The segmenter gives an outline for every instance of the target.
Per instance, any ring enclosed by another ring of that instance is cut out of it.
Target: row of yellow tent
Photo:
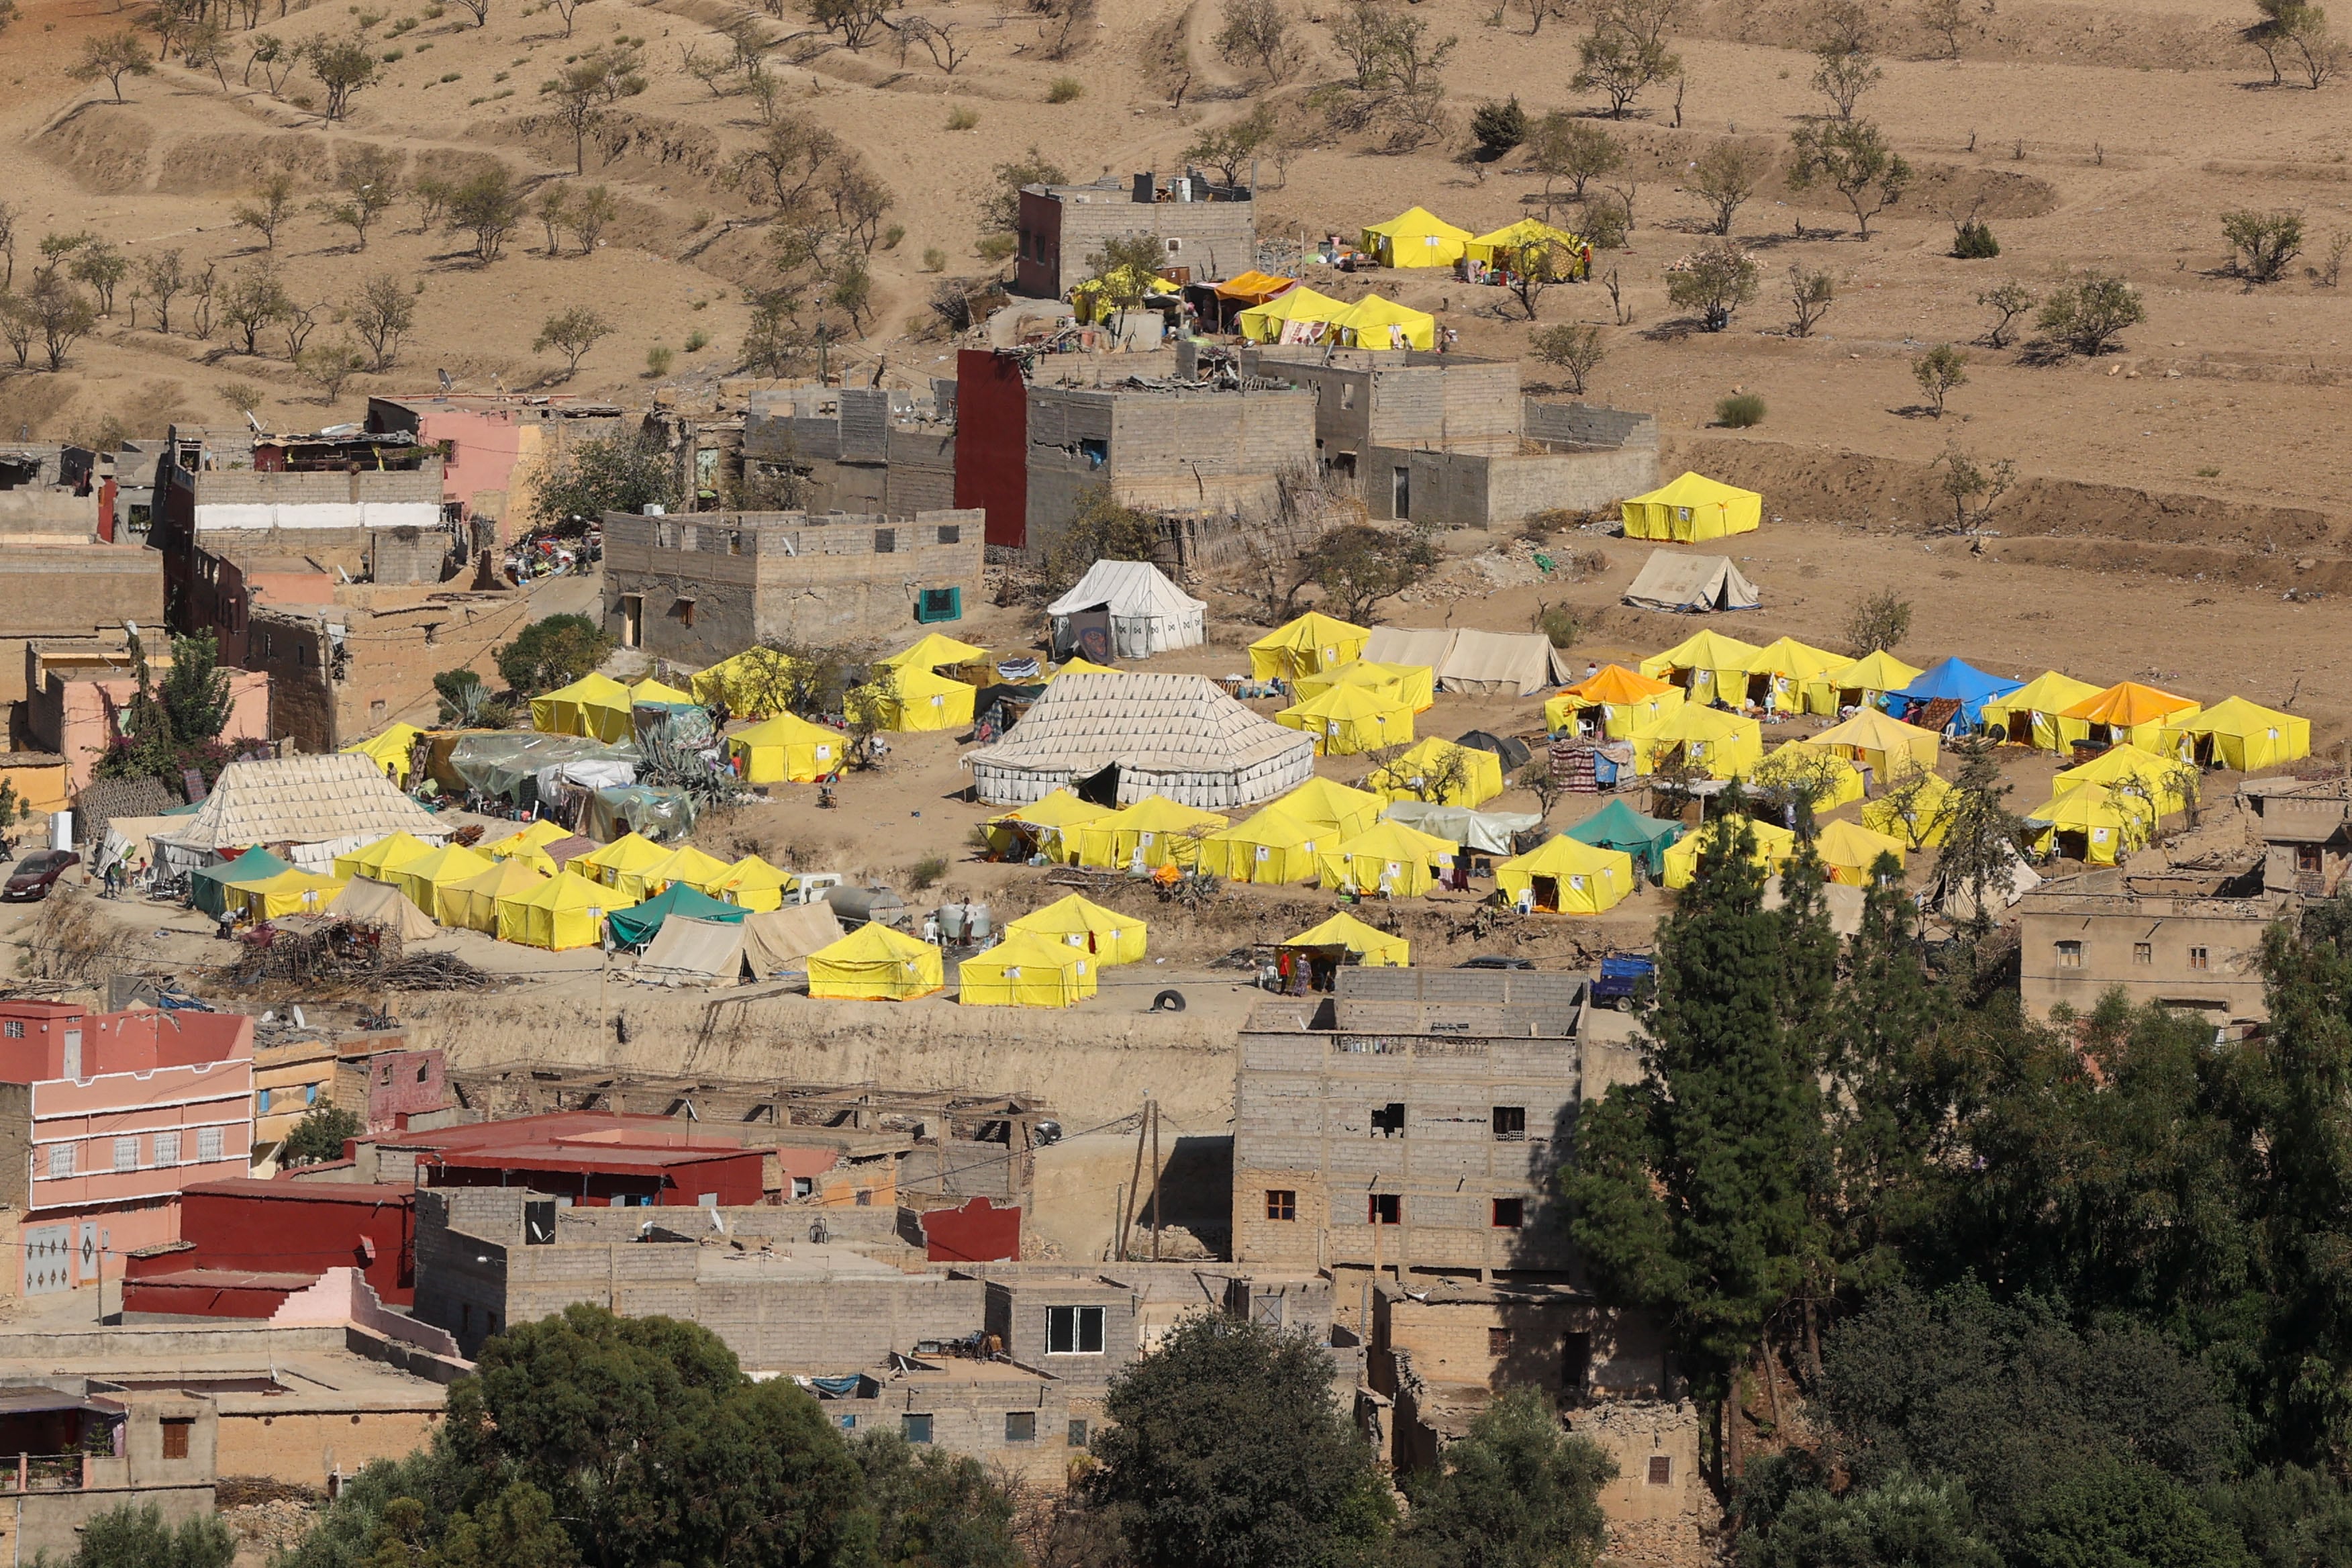
[[[1261,342],[1285,342],[1286,328],[1314,329],[1306,334],[1292,332],[1287,341],[1312,341],[1344,346],[1385,350],[1402,344],[1426,352],[1435,346],[1437,328],[1434,316],[1373,294],[1352,303],[1342,301],[1301,284],[1265,302],[1240,312],[1238,327],[1245,340]]]
[[[1445,267],[1465,258],[1488,264],[1506,263],[1525,247],[1539,242],[1554,246],[1576,257],[1590,253],[1583,238],[1531,218],[1523,218],[1485,234],[1475,235],[1415,205],[1392,219],[1362,227],[1360,247],[1381,266],[1399,268]]]
[[[530,700],[532,728],[540,732],[584,736],[613,743],[628,740],[634,735],[633,707],[644,703],[694,704],[695,696],[648,678],[629,686],[594,670],[564,687]]]

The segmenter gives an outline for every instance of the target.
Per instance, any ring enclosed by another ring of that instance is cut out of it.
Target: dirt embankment
[[[2267,79],[2267,69],[2242,37],[2242,28],[2191,13],[2170,13],[2075,5],[1968,5],[1958,40],[1963,60],[2026,62],[2141,69],[2246,69],[2251,79]],[[1721,0],[1700,10],[1683,30],[1689,34],[1750,45],[1803,47],[1809,39],[1814,8],[1800,0]],[[1949,40],[1920,25],[1914,15],[1889,7],[1883,15],[1878,47],[1891,57],[1937,60],[1949,53]]]

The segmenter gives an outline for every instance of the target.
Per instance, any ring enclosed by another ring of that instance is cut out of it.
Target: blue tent
[[[1958,700],[1961,706],[1954,722],[1962,731],[1975,729],[1980,722],[1983,703],[2018,689],[2024,682],[1990,675],[1956,658],[1948,658],[1932,666],[1903,689],[1889,693],[1890,709],[1897,700],[1907,705],[1899,711],[1908,719],[1913,708],[1941,699]]]

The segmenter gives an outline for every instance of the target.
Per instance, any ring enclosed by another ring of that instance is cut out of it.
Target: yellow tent
[[[1053,669],[1040,684],[1048,684],[1064,674],[1110,674],[1121,672],[1113,667],[1100,665],[1081,657],[1075,657]]]
[[[1279,711],[1275,717],[1280,725],[1314,735],[1318,755],[1350,755],[1413,740],[1413,711],[1399,695],[1346,683],[1331,687],[1319,696]]]
[[[1612,740],[1627,740],[1634,730],[1653,724],[1686,702],[1685,692],[1675,685],[1612,663],[1585,680],[1567,688],[1546,702],[1544,710],[1547,730],[1556,734],[1571,730]]]
[[[2084,783],[2058,788],[2052,798],[2024,815],[2038,830],[2033,842],[2037,852],[2054,848],[2059,855],[2093,864],[2115,865],[2118,854],[2142,847],[2150,836],[2145,804],[2136,798],[2117,796],[2105,785]]]
[[[289,915],[320,912],[350,880],[297,868],[291,868],[257,881],[226,886],[226,900],[243,909],[257,921],[273,920]]]
[[[1756,530],[1760,522],[1761,494],[1713,480],[1693,471],[1687,471],[1660,489],[1625,500],[1622,504],[1624,536],[1630,538],[1696,543]]]
[[[1827,681],[1828,674],[1852,662],[1844,658],[1785,637],[1765,646],[1748,661],[1747,695],[1751,701],[1763,706],[1769,694],[1772,709],[1784,715],[1805,713],[1831,715],[1836,711],[1835,691]]]
[[[730,753],[740,763],[742,778],[748,783],[811,782],[839,772],[847,738],[841,732],[788,713],[765,720],[727,738]]]
[[[690,682],[694,700],[706,705],[721,705],[736,718],[762,718],[783,712],[801,662],[775,649],[757,645],[697,674]]]
[[[1856,763],[1870,767],[1878,780],[1890,780],[1906,761],[1932,769],[1940,755],[1940,739],[1935,732],[1901,721],[1875,709],[1863,708],[1849,719],[1809,737],[1801,743],[1819,748],[1834,750]]]
[[[877,922],[868,922],[808,956],[809,994],[812,998],[857,1000],[908,1000],[933,994],[944,989],[944,960],[940,949]]]
[[[1332,320],[1329,327],[1338,333],[1341,345],[1378,350],[1403,347],[1429,351],[1435,346],[1437,326],[1434,317],[1372,293]]]
[[[959,971],[957,1001],[962,1005],[1073,1006],[1082,998],[1095,994],[1098,981],[1094,963],[1082,952],[1034,932],[1011,933],[1003,942],[962,962]]]
[[[566,868],[610,886],[614,876],[623,870],[642,870],[669,855],[670,849],[633,831],[571,861]]]
[[[1831,690],[1836,706],[1831,711],[1851,705],[1882,710],[1885,694],[1905,688],[1925,672],[1881,649],[1833,669],[1822,678]]]
[[[397,832],[349,854],[337,857],[332,864],[335,877],[346,879],[358,876],[389,882],[395,868],[430,853],[433,847],[404,832]]]
[[[1106,274],[1079,282],[1069,292],[1079,321],[1089,323],[1107,320],[1122,307],[1121,298],[1143,299],[1176,291],[1164,276],[1129,264],[1115,268]]]
[[[962,681],[940,676],[928,668],[911,665],[897,668],[893,695],[881,704],[882,727],[894,731],[921,731],[960,729],[971,723],[977,689]]]
[[[1417,714],[1433,707],[1436,683],[1433,670],[1428,666],[1383,663],[1359,658],[1335,668],[1296,678],[1290,683],[1300,700],[1310,700],[1337,686],[1352,684],[1377,692],[1392,692]]]
[[[710,882],[691,885],[708,895],[757,913],[781,908],[782,891],[793,881],[793,874],[772,865],[757,855],[748,855],[728,868],[726,875]]]
[[[1299,820],[1332,829],[1339,838],[1350,837],[1377,823],[1386,801],[1379,795],[1349,787],[1317,775],[1271,804],[1268,809],[1278,810]]]
[[[1241,312],[1237,320],[1242,335],[1249,341],[1266,343],[1281,340],[1286,327],[1295,322],[1306,329],[1323,327],[1349,308],[1347,303],[1318,292],[1302,284],[1269,301]]]
[[[1364,628],[1311,610],[1250,644],[1253,679],[1262,680],[1279,679],[1288,679],[1329,669],[1360,658],[1370,634]]]
[[[617,710],[625,721],[629,690],[618,681],[593,670],[573,682],[555,691],[531,700],[532,728],[537,731],[590,736],[609,741],[625,738],[626,729],[610,734],[611,715]]]
[[[1640,661],[1639,674],[1655,680],[1664,680],[1685,689],[1690,700],[1703,706],[1719,698],[1728,705],[1738,706],[1744,694],[1748,663],[1761,649],[1742,641],[1710,630],[1702,630],[1668,650]]]
[[[1465,245],[1472,237],[1471,232],[1445,222],[1415,205],[1395,218],[1362,228],[1361,247],[1371,254],[1380,265],[1394,268],[1447,267],[1465,253]]]
[[[1914,848],[1939,846],[1948,834],[1958,792],[1939,775],[1913,764],[1907,768],[1898,764],[1893,780],[1882,784],[1881,795],[1864,805],[1860,814],[1863,825],[1879,833],[1901,839]]]
[[[989,650],[932,631],[906,649],[878,661],[882,665],[901,670],[919,668],[935,672],[942,668],[952,668],[989,659]]]
[[[436,917],[444,926],[466,928],[496,935],[498,931],[498,910],[500,900],[521,900],[550,880],[548,877],[519,859],[506,858],[495,861],[487,870],[436,889]]]
[[[646,678],[628,686],[629,705],[654,703],[694,706],[698,701],[691,693],[650,678]]]
[[[1097,957],[1098,968],[1138,962],[1147,954],[1148,926],[1139,917],[1119,913],[1072,893],[1035,911],[1007,923],[1007,936],[1017,931],[1033,932],[1087,952]]]
[[[2179,725],[2168,725],[2163,733],[2166,752],[2198,764],[2249,773],[2309,756],[2311,725],[2306,718],[2261,707],[2242,698],[2233,696]]]
[[[1624,851],[1593,847],[1561,835],[1523,855],[1498,864],[1495,869],[1497,891],[1514,904],[1526,895],[1534,910],[1546,912],[1598,915],[1615,906],[1634,889],[1633,858]]]
[[[2098,688],[2054,671],[2047,671],[2016,690],[1985,701],[1981,710],[1985,725],[2011,743],[2062,752],[2087,735],[2089,727],[2085,721],[2061,717],[2064,710],[2098,694]]]
[[[1202,843],[1200,869],[1232,880],[1258,883],[1313,882],[1318,875],[1318,850],[1334,847],[1339,841],[1336,830],[1319,824],[1307,822],[1271,805],[1239,824],[1208,836]]]
[[[1685,766],[1702,770],[1710,777],[1729,779],[1762,760],[1761,729],[1757,720],[1726,710],[1687,704],[1631,735],[1636,774],[1653,774],[1679,760]]]
[[[2110,743],[2128,743],[2147,749],[2159,745],[2165,727],[2180,728],[2199,715],[2200,706],[2194,700],[2132,681],[2124,681],[2065,709],[2061,717],[2084,721],[2087,740]]]
[[[1902,840],[1852,822],[1841,820],[1829,823],[1822,830],[1815,844],[1818,856],[1830,871],[1832,881],[1863,888],[1870,886],[1870,871],[1882,855],[1892,855],[1899,866],[1906,860],[1906,847]]]
[[[478,847],[481,852],[496,858],[520,853],[525,850],[543,849],[548,846],[571,836],[569,830],[551,819],[541,818],[534,820],[517,831],[488,844]]]
[[[1717,831],[1712,824],[1680,838],[1664,851],[1663,881],[1670,890],[1688,887],[1698,874],[1703,856],[1715,841]],[[1752,820],[1743,825],[1753,835],[1756,858],[1768,874],[1778,872],[1795,853],[1796,838],[1793,831]]]
[[[1435,882],[1435,870],[1450,867],[1459,849],[1454,842],[1385,819],[1370,829],[1318,855],[1319,885],[1328,889],[1350,890],[1364,896],[1414,897],[1425,893]]]
[[[675,881],[698,888],[724,879],[732,870],[730,864],[689,845],[672,849],[657,859],[640,866],[613,868],[604,880],[634,904],[657,896]]]
[[[1078,829],[1078,864],[1097,868],[1129,868],[1139,861],[1147,869],[1172,860],[1181,868],[1198,864],[1202,842],[1209,833],[1231,826],[1228,817],[1180,805],[1155,794],[1118,811],[1082,824]]]
[[[1759,790],[1784,799],[1825,789],[1812,799],[1812,810],[1821,814],[1862,798],[1865,790],[1861,773],[1843,753],[1796,740],[1786,742],[1748,768],[1744,776]]]
[[[1023,844],[1034,844],[1036,852],[1045,854],[1048,858],[1066,861],[1076,858],[1076,837],[1069,829],[1110,815],[1113,809],[1079,799],[1066,788],[1057,788],[1037,801],[989,818],[986,830],[991,846],[999,855],[1025,854]]]
[[[390,869],[383,879],[391,882],[425,914],[437,918],[439,889],[490,868],[495,862],[469,848],[452,843]]]
[[[1391,763],[1374,771],[1364,782],[1364,787],[1389,801],[1426,798],[1425,791],[1436,790],[1437,804],[1474,807],[1502,794],[1504,785],[1500,759],[1496,753],[1433,737],[1421,741]],[[1447,773],[1455,778],[1440,785],[1438,781]]]
[[[1402,967],[1410,965],[1410,943],[1405,937],[1385,933],[1344,910],[1278,944],[1284,947],[1307,948],[1343,946],[1359,956],[1360,965]]]
[[[1566,279],[1590,272],[1592,247],[1582,237],[1532,218],[1523,218],[1500,228],[1475,237],[1465,243],[1465,257],[1471,261],[1507,267],[1516,271],[1524,247],[1538,244],[1549,245],[1548,265],[1552,277]]]
[[[629,907],[635,901],[567,868],[521,895],[496,900],[498,939],[557,951],[597,944],[602,941],[604,919],[612,910]]]
[[[417,726],[404,722],[395,722],[375,736],[343,748],[342,752],[369,755],[399,786],[406,787],[412,770],[415,741],[426,731]]]
[[[2186,805],[2185,789],[2196,785],[2195,766],[2125,743],[2111,747],[2088,763],[2058,773],[2053,782],[2053,795],[2085,783],[2105,786],[2116,794],[2119,802],[2128,797],[2152,804],[2158,816],[2184,811]]]

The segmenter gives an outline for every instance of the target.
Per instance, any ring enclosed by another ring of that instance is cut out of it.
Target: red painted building
[[[353,1183],[303,1183],[242,1178],[202,1184],[183,1193],[180,1241],[141,1250],[127,1258],[123,1301],[125,1312],[268,1319],[290,1296],[311,1286],[331,1268],[355,1268],[385,1304],[405,1305],[413,1301],[415,1287],[414,1193],[401,1187]]]
[[[400,1135],[401,1146],[414,1148],[419,1185],[520,1187],[588,1206],[744,1206],[763,1202],[763,1152],[731,1136],[698,1131],[692,1125],[659,1116],[621,1116],[594,1112],[562,1112]]]
[[[959,352],[957,368],[954,503],[958,509],[982,509],[986,515],[984,535],[987,545],[1025,549],[1027,500],[1026,470],[1029,444],[1025,376],[1018,356],[967,348]]]

